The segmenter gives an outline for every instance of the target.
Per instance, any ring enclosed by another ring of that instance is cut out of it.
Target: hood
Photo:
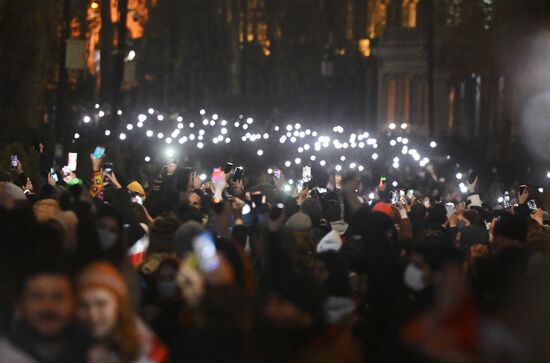
[[[337,231],[333,230],[323,237],[317,246],[316,250],[319,253],[330,250],[339,251],[342,246],[342,241]]]

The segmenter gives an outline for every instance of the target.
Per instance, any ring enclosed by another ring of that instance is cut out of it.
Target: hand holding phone
[[[217,255],[217,250],[212,236],[209,232],[205,232],[193,239],[193,249],[197,259],[199,269],[203,272],[211,272],[218,268],[220,264],[219,259]]]
[[[99,146],[97,146],[92,154],[92,158],[98,160],[96,159],[100,159],[104,156],[105,152],[105,147]]]
[[[76,172],[77,168],[77,160],[78,154],[76,153],[71,153],[71,151],[68,155],[68,166],[71,171]]]

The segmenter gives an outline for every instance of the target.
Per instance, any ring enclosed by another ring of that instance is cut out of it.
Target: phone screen
[[[212,180],[214,183],[218,183],[223,177],[224,174],[221,168],[214,168],[213,171],[212,176]]]
[[[408,190],[407,193],[407,197],[408,199],[412,199],[414,195],[414,190],[410,189],[412,190]]]
[[[446,203],[445,205],[447,217],[450,217],[455,211],[455,205],[452,203]]]
[[[105,148],[100,146],[97,146],[94,151],[92,155],[93,158],[95,159],[99,159],[103,156],[105,152]]]
[[[341,182],[342,180],[341,175],[336,174],[335,177],[335,186],[337,189],[341,189]]]
[[[536,212],[538,208],[536,203],[534,199],[531,199],[527,201],[527,204],[529,208],[532,212]]]
[[[278,169],[274,169],[273,173],[275,178],[278,179],[279,179],[281,175],[281,171]]]
[[[76,153],[69,153],[68,156],[68,166],[71,171],[75,172],[77,169],[77,160],[78,154]]]
[[[18,164],[18,156],[16,155],[11,155],[11,164],[12,168],[16,168]]]
[[[217,255],[217,252],[212,235],[208,232],[204,232],[198,236],[193,240],[193,246],[194,252],[197,258],[200,270],[205,272],[209,272],[213,271],[219,267],[219,259]]]
[[[310,181],[312,177],[311,171],[311,167],[309,166],[304,166],[302,170],[302,178],[304,181],[305,182]]]

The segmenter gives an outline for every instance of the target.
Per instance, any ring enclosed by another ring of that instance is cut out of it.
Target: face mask
[[[107,250],[113,247],[117,239],[117,235],[103,228],[98,228],[98,232],[100,245],[102,250]]]
[[[176,292],[176,283],[172,281],[162,281],[158,283],[158,290],[160,297],[165,298],[165,299],[174,297]]]
[[[414,291],[420,291],[425,288],[425,284],[423,280],[423,273],[421,269],[415,265],[410,262],[405,269],[403,278],[406,286]]]

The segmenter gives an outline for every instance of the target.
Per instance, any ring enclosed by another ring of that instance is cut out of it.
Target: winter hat
[[[52,199],[43,199],[36,202],[33,206],[33,210],[35,215],[38,222],[45,222],[52,218],[60,211],[59,204],[56,200]]]
[[[526,241],[528,229],[528,221],[520,218],[508,212],[505,212],[498,217],[495,225],[493,234],[498,235],[522,242]]]
[[[381,202],[379,202],[373,207],[372,212],[379,212],[385,214],[391,218],[393,219],[393,209],[392,205],[387,203]]]
[[[89,289],[98,288],[102,288],[108,290],[116,296],[118,301],[128,303],[129,301],[129,295],[126,283],[122,275],[112,264],[105,262],[95,262],[86,267],[81,274],[77,282],[77,289],[79,294]]]
[[[176,231],[180,224],[179,220],[173,216],[168,215],[156,218],[153,223],[150,229],[150,244],[148,253],[175,253],[175,244],[174,240]]]
[[[9,197],[10,197],[16,200],[25,200],[27,199],[22,189],[16,185],[10,182],[1,182],[0,184],[4,187],[3,189],[3,193]]]
[[[312,228],[312,224],[311,219],[308,215],[302,212],[297,212],[290,217],[286,223],[286,226],[291,229],[294,230],[302,231],[307,230]]]
[[[127,185],[127,189],[132,192],[136,193],[145,198],[146,196],[146,194],[142,186],[139,182],[135,181],[134,181]]]
[[[320,253],[331,250],[335,251],[339,251],[342,245],[342,241],[337,231],[333,230],[327,234],[323,237],[319,243],[316,248],[317,253]]]
[[[193,251],[192,240],[203,232],[204,232],[204,228],[202,224],[195,221],[188,221],[182,225],[178,228],[175,234],[175,249],[176,255],[181,257],[187,253]]]

